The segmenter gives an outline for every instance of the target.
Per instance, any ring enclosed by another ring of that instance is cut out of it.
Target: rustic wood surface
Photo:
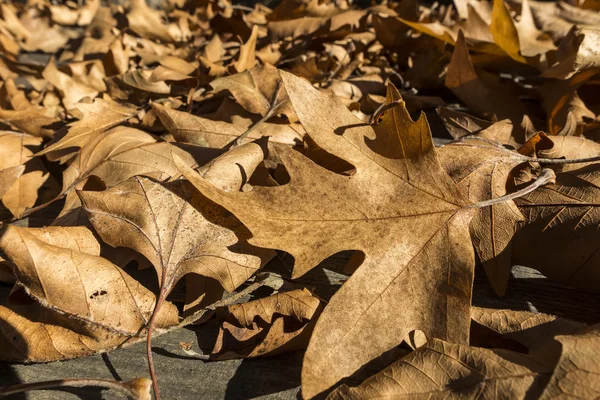
[[[193,349],[197,352],[209,352],[216,335],[216,323],[210,322],[199,327],[184,329],[161,336],[154,340],[155,357],[163,398],[168,399],[298,399],[302,356],[302,351],[269,358],[212,362],[206,362],[187,356],[180,348],[179,342],[193,343]],[[545,278],[535,271],[527,268],[514,267],[506,297],[497,297],[479,268],[476,275],[473,301],[475,305],[496,308],[508,308],[544,312],[592,323],[600,320],[600,295],[574,290]],[[1,363],[0,368],[0,385],[66,378],[93,378],[125,380],[147,375],[144,347],[142,343],[101,355],[55,363],[27,365]],[[299,283],[313,288],[318,296],[328,299],[347,277],[340,273],[348,258],[348,253],[329,259],[302,278]],[[106,391],[77,389],[70,391],[40,391],[9,397],[13,399],[114,399],[119,397]],[[272,268],[283,274],[292,260],[281,257]],[[1,291],[3,299],[10,287],[4,284]]]

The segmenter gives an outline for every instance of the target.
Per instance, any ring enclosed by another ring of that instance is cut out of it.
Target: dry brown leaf
[[[580,72],[590,69],[595,69],[598,73],[600,70],[600,29],[588,28],[575,29],[570,31],[566,38],[562,40],[557,52],[557,63],[544,71],[542,75],[549,78],[568,79]]]
[[[456,139],[476,133],[491,126],[492,122],[480,119],[465,113],[460,112],[444,107],[438,107],[436,110],[438,114],[444,123],[445,127],[453,138]]]
[[[577,74],[569,79],[560,81],[552,80],[540,86],[540,91],[542,99],[542,105],[547,114],[548,122],[548,132],[552,135],[558,135],[569,123],[570,117],[578,125],[583,125],[586,120],[591,120],[596,117],[595,113],[588,108],[578,95],[577,90],[587,81],[595,75],[596,70],[588,70]]]
[[[35,136],[48,137],[52,137],[53,131],[48,126],[57,121],[57,117],[49,116],[42,108],[33,106],[26,109],[16,110],[12,110],[0,109],[0,120],[9,124],[21,131]]]
[[[520,399],[543,390],[543,380],[539,380],[539,375],[548,372],[545,367],[529,360],[526,356],[516,353],[492,350],[445,342],[434,338],[431,342],[391,365],[356,387],[341,386],[327,397],[331,400],[351,400],[379,398],[383,399],[410,398],[422,399],[440,397],[454,399],[496,398],[500,393],[508,398]]]
[[[275,67],[266,64],[238,74],[214,80],[210,84],[216,92],[226,90],[230,91],[238,103],[248,111],[265,116],[272,108],[276,107],[276,113],[285,114],[290,121],[294,123],[297,119],[289,102],[284,90],[277,91],[281,81],[278,71]]]
[[[471,307],[471,317],[474,323],[478,324],[500,335],[506,339],[518,342],[524,346],[527,353],[529,357],[545,365],[555,366],[560,356],[561,350],[560,343],[554,338],[558,335],[572,335],[585,328],[586,324],[555,316],[537,312]],[[478,337],[472,333],[472,340],[481,343],[483,338]],[[488,344],[496,344],[494,341]]]
[[[162,123],[177,141],[195,144],[207,147],[222,148],[236,139],[250,127],[243,128],[228,122],[212,120],[191,114],[171,109],[158,103],[153,103],[152,106]],[[270,142],[294,145],[301,143],[303,134],[296,131],[291,125],[263,123],[257,126],[242,142],[246,143],[268,135]]]
[[[253,25],[252,32],[249,39],[241,46],[239,51],[237,61],[233,64],[236,72],[240,73],[241,72],[252,69],[256,64],[256,57],[255,53],[259,30],[257,25]]]
[[[137,129],[119,126],[94,137],[81,149],[63,173],[63,188],[62,193],[66,193],[85,178],[94,175],[102,180],[107,187],[112,187],[136,175],[148,176],[160,180],[166,180],[178,174],[178,170],[172,160],[172,154],[177,154],[193,167],[197,165],[196,156],[198,161],[204,163],[213,158],[218,154],[217,150],[192,147],[181,148],[167,142],[157,142],[153,136]]]
[[[1,356],[2,360],[22,362],[47,362],[87,356],[119,346],[131,338],[127,336],[115,335],[108,331],[102,331],[97,328],[92,330],[92,334],[82,333],[80,324],[48,309],[44,309],[37,305],[12,305],[10,306],[0,306],[0,341],[3,351]],[[101,333],[105,334],[95,337],[93,333]]]
[[[475,139],[444,145],[438,152],[440,162],[469,200],[474,203],[489,199],[503,196],[507,194],[507,183],[513,169],[524,161],[516,152],[513,157],[506,149]],[[496,292],[500,295],[505,294],[512,263],[511,242],[519,224],[525,219],[513,201],[508,201],[478,209],[471,221],[470,230],[474,246],[477,251],[487,275]]]
[[[145,0],[130,0],[130,9],[126,16],[131,30],[142,37],[150,39],[157,40],[167,43],[173,42],[174,38],[165,25],[161,22],[161,14],[155,10],[150,9]]]
[[[104,241],[114,247],[125,247],[133,249],[144,255],[156,268],[163,300],[183,276],[192,273],[213,279],[228,291],[233,291],[273,256],[272,252],[246,245],[247,234],[238,220],[213,203],[198,195],[188,182],[178,181],[163,185],[146,178],[135,177],[110,190],[99,192],[80,192],[80,197],[91,222]],[[264,156],[262,148],[253,143],[235,148],[202,169],[202,173],[216,186],[223,190],[239,190]],[[178,162],[185,165],[184,161],[177,157]],[[196,302],[188,297],[188,304]]]
[[[42,76],[60,92],[62,96],[62,103],[67,110],[71,110],[79,101],[87,97],[93,99],[98,95],[98,91],[95,89],[76,81],[69,75],[59,70],[56,65],[55,60],[52,58],[42,72]]]
[[[278,293],[268,297],[223,308],[217,309],[217,319],[221,321],[219,335],[210,356],[209,360],[223,360],[239,358],[249,358],[276,355],[282,353],[302,349],[306,347],[320,311],[320,300],[312,295],[307,289]]]
[[[571,398],[596,398],[600,393],[600,363],[598,362],[600,354],[600,326],[596,325],[577,335],[567,336],[557,336],[556,339],[562,344],[562,354],[544,391],[539,398],[543,400],[553,399],[558,397]]]
[[[462,101],[474,111],[478,115],[491,119],[494,115],[500,119],[508,118],[515,122],[520,123],[524,112],[523,106],[518,99],[514,98],[510,92],[505,88],[498,85],[494,87],[488,87],[478,76],[471,61],[463,34],[459,32],[457,41],[448,70],[445,81],[445,85]]]
[[[137,111],[136,107],[126,104],[120,104],[113,101],[109,98],[104,99],[96,98],[92,104],[80,103],[75,106],[75,109],[81,113],[82,117],[70,126],[67,133],[57,141],[47,146],[36,155],[45,155],[51,160],[56,160],[50,153],[71,148],[80,148],[84,146],[96,136],[135,115]]]
[[[598,186],[600,174],[597,163],[583,168],[557,174],[555,184],[539,188],[535,191],[515,201],[526,220],[525,225],[517,231],[513,241],[512,254],[513,264],[522,265],[537,269],[546,276],[585,290],[598,291],[600,279],[597,239],[597,227],[599,219],[597,203],[600,193]]]
[[[0,132],[0,176],[2,180],[1,197],[2,203],[15,217],[20,218],[26,209],[33,207],[38,199],[38,191],[50,176],[39,159],[32,159],[33,152],[41,147],[42,142],[41,138],[13,132]]]
[[[93,328],[97,327],[120,336],[135,336],[148,322],[154,308],[155,295],[116,266],[98,255],[99,245],[91,232],[84,227],[74,227],[22,228],[9,226],[0,239],[0,247],[15,266],[15,274],[19,284],[38,302],[44,307],[60,312]],[[167,303],[163,309],[157,322],[159,326],[168,327],[178,323],[178,314],[174,305]]]
[[[294,277],[301,276],[328,256],[347,249],[357,249],[366,253],[366,260],[331,300],[318,321],[305,357],[302,382],[304,396],[313,397],[355,371],[364,364],[397,345],[415,328],[427,334],[460,342],[468,341],[468,321],[459,318],[470,306],[473,255],[468,240],[467,224],[471,216],[453,183],[438,164],[425,117],[414,123],[403,106],[386,111],[381,124],[372,129],[355,118],[343,105],[321,94],[300,78],[281,72],[286,89],[296,112],[308,134],[320,147],[352,164],[357,172],[350,177],[329,172],[286,147],[278,147],[278,153],[290,175],[290,184],[274,189],[256,187],[249,193],[226,193],[218,190],[183,165],[182,172],[203,194],[233,212],[253,233],[250,243],[260,246],[285,250],[295,257]],[[387,102],[399,102],[401,98],[395,88],[389,88]],[[426,278],[416,281],[409,278],[415,274],[426,274]],[[405,314],[396,313],[397,309],[414,310]],[[395,201],[399,195],[404,199],[401,203]]]
[[[490,31],[495,42],[514,60],[521,63],[528,63],[534,66],[546,63],[546,53],[556,49],[550,37],[539,31],[536,27],[528,0],[521,1],[521,16],[518,22],[513,19],[508,10],[503,0],[494,0],[494,4],[492,14],[492,21],[490,27]]]
[[[232,291],[249,278],[264,262],[260,258],[268,259],[268,251],[253,250],[243,243],[244,237],[240,231],[240,223],[224,214],[218,207],[195,195],[187,183],[177,181],[164,186],[142,177],[135,177],[111,189],[100,192],[79,192],[83,205],[92,223],[105,242],[114,247],[126,247],[134,249],[148,258],[156,268],[161,283],[169,292],[178,280],[188,273],[192,272],[215,279],[228,291]]]

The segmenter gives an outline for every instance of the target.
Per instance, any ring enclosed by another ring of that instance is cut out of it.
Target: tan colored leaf
[[[480,78],[476,72],[471,61],[463,34],[459,32],[457,41],[448,70],[445,81],[445,85],[462,101],[474,111],[478,115],[491,119],[495,114],[498,119],[508,118],[515,122],[520,123],[524,112],[523,106],[518,99],[513,97],[511,93],[504,87],[499,84],[490,87],[483,81]]]
[[[525,225],[517,231],[513,241],[513,263],[534,268],[549,278],[567,283],[568,285],[591,291],[599,291],[600,275],[598,252],[598,233],[597,226],[600,221],[600,210],[597,206],[600,193],[598,186],[600,175],[597,163],[585,167],[557,174],[555,184],[539,188],[535,191],[515,201],[526,220]]]
[[[492,15],[492,21],[490,27],[490,31],[496,43],[514,60],[521,63],[528,63],[521,53],[521,46],[518,31],[514,21],[511,16],[503,0],[494,0],[494,5]]]
[[[107,187],[112,187],[135,175],[142,175],[152,177],[159,180],[166,180],[178,174],[178,170],[172,160],[172,154],[177,154],[192,166],[196,166],[196,160],[188,151],[167,142],[157,142],[153,136],[137,129],[119,126],[94,137],[81,150],[71,162],[63,174],[63,193],[67,192],[77,184],[89,176],[94,175],[101,179]],[[215,150],[189,147],[189,150],[201,161],[206,162],[219,153]]]
[[[10,306],[0,306],[0,345],[3,349],[0,358],[6,361],[29,362],[47,362],[87,356],[116,347],[130,340],[129,336],[116,335],[109,331],[96,328],[90,330],[94,333],[81,333],[82,327],[72,319],[65,318],[62,315],[36,305],[28,305],[22,306],[12,305]]]
[[[86,97],[93,99],[98,95],[98,91],[88,86],[74,80],[72,77],[58,69],[53,58],[52,58],[42,72],[42,76],[56,88],[62,94],[62,102],[67,110],[74,108],[75,104]]]
[[[171,86],[164,81],[155,81],[151,80],[153,71],[137,69],[126,73],[118,78],[125,84],[136,89],[154,94],[166,95],[171,93]]]
[[[7,180],[3,182],[2,204],[16,217],[20,218],[25,210],[34,206],[38,198],[38,190],[45,183],[49,176],[39,159],[31,159],[33,155],[33,150],[41,148],[42,138],[11,132],[0,132],[0,175]]]
[[[310,137],[324,150],[352,164],[357,169],[353,176],[339,175],[324,169],[290,149],[279,146],[277,151],[290,175],[290,183],[277,188],[256,187],[248,193],[226,193],[218,190],[183,165],[182,172],[203,194],[233,212],[253,233],[250,243],[263,247],[285,250],[295,258],[293,277],[301,276],[327,257],[343,250],[356,249],[366,253],[366,260],[333,297],[318,321],[305,357],[302,382],[304,396],[311,397],[330,387],[382,353],[396,346],[415,328],[427,334],[460,342],[467,342],[469,321],[460,317],[470,306],[473,255],[466,228],[472,212],[463,209],[465,203],[451,180],[439,166],[425,117],[413,122],[404,107],[398,106],[386,111],[381,124],[375,126],[375,131],[355,118],[347,108],[333,99],[321,94],[308,83],[287,73],[280,72],[296,113]],[[387,102],[399,102],[401,98],[395,88],[389,88]],[[399,314],[399,309],[413,311]],[[411,276],[422,276],[418,281]]]
[[[271,65],[265,64],[244,72],[230,76],[213,80],[210,84],[216,92],[226,90],[230,91],[238,103],[244,107],[247,111],[265,116],[272,106],[278,105],[277,113],[285,114],[291,122],[294,122],[297,118],[288,100],[285,90],[281,90],[276,98],[274,98],[281,80],[277,69]]]
[[[228,291],[232,291],[249,278],[263,263],[260,257],[269,252],[254,250],[243,243],[245,236],[240,230],[241,225],[235,218],[229,217],[218,207],[194,195],[193,189],[185,182],[177,181],[164,186],[142,177],[135,177],[111,189],[100,192],[79,192],[83,205],[92,223],[104,241],[114,247],[125,247],[134,249],[144,255],[157,269],[160,284],[170,291],[179,279],[191,272],[215,279]]]
[[[1,257],[0,258],[0,282],[5,283],[14,284],[16,280],[16,279],[13,272],[12,273],[12,268],[8,262]]]
[[[541,363],[552,366],[556,365],[561,353],[561,347],[559,342],[554,339],[558,335],[568,335],[576,333],[587,326],[582,323],[573,321],[568,319],[542,313],[501,309],[493,309],[477,307],[471,307],[471,317],[473,321],[499,334],[504,338],[516,341],[525,346],[529,357]]]
[[[241,128],[237,125],[222,121],[212,120],[184,112],[171,109],[158,103],[153,103],[152,106],[163,124],[174,137],[177,141],[195,144],[206,147],[221,148],[232,142],[245,132],[248,128]],[[301,143],[303,135],[292,128],[291,125],[260,123],[244,140],[245,143],[258,139],[263,136],[270,136],[270,142],[294,145]]]
[[[164,186],[142,177],[135,177],[112,189],[101,192],[80,192],[80,197],[91,222],[105,242],[115,247],[125,247],[133,249],[144,255],[155,266],[162,292],[169,293],[177,282],[186,274],[193,273],[214,279],[226,290],[232,291],[245,281],[272,256],[272,252],[253,248],[245,243],[247,235],[240,222],[222,209],[198,195],[188,182],[176,181]],[[264,156],[263,151],[258,144],[248,144],[233,149],[201,170],[212,183],[223,190],[239,190]],[[178,163],[186,165],[184,161],[177,157]]]
[[[588,28],[578,28],[570,31],[566,38],[561,41],[557,53],[557,63],[544,71],[543,76],[550,78],[565,79],[569,79],[579,72],[591,69],[600,70],[600,29]]]
[[[434,338],[430,343],[396,362],[356,387],[341,386],[329,395],[328,399],[335,400],[417,398],[415,399],[438,398],[461,399],[496,398],[500,393],[508,398],[522,399],[543,389],[543,381],[539,375],[547,372],[544,367],[527,359],[527,357],[518,353],[496,351],[464,345],[448,343]]]
[[[560,134],[569,122],[569,118],[572,118],[577,125],[584,125],[585,120],[590,120],[596,117],[595,113],[589,109],[579,96],[577,90],[587,81],[595,75],[598,71],[591,69],[579,73],[566,80],[560,81],[553,80],[547,82],[540,86],[543,107],[546,112],[548,120],[548,132],[552,135]]]
[[[161,14],[155,10],[150,9],[144,0],[131,0],[129,3],[131,8],[127,14],[127,19],[131,30],[142,37],[154,40],[158,40],[167,43],[173,42],[175,40],[161,20]]]
[[[597,398],[600,394],[600,365],[598,361],[600,357],[600,326],[596,325],[578,335],[566,336],[557,336],[556,338],[562,345],[562,353],[548,384],[540,397],[540,400],[547,400],[559,397],[564,398]]]
[[[516,152],[513,157],[506,149],[476,139],[472,139],[445,145],[438,150],[440,161],[459,188],[463,190],[465,195],[473,203],[484,201],[489,199],[503,196],[507,194],[507,183],[512,170],[518,165],[523,163],[523,159]],[[500,295],[505,294],[512,265],[511,241],[519,225],[525,219],[513,201],[509,200],[501,203],[478,209],[471,221],[470,230],[474,246],[477,251],[487,275],[495,291]]]
[[[492,122],[480,119],[465,113],[460,112],[444,107],[438,107],[436,110],[443,122],[447,130],[454,139],[458,139],[462,137],[476,133],[492,125]]]
[[[0,247],[15,266],[15,274],[20,285],[43,306],[63,313],[86,324],[108,330],[123,336],[135,336],[148,322],[154,308],[155,298],[154,294],[130,277],[121,269],[107,260],[94,254],[99,251],[99,246],[90,231],[82,227],[65,228],[59,227],[52,227],[41,229],[9,226],[0,239]],[[163,309],[158,321],[159,326],[168,327],[178,323],[178,314],[174,305],[168,303]]]
[[[256,44],[258,37],[258,26],[254,24],[250,37],[240,48],[237,61],[233,64],[235,69],[239,73],[248,70],[252,69],[256,64],[256,57],[255,53],[256,49]]]
[[[135,115],[137,109],[130,105],[117,103],[107,98],[106,99],[96,98],[92,104],[80,103],[74,106],[82,114],[82,118],[71,125],[66,135],[56,142],[49,145],[36,155],[46,155],[49,159],[54,160],[50,153],[71,148],[82,147],[96,136]]]
[[[321,309],[319,299],[315,297],[306,289],[278,293],[268,297],[223,308],[217,309],[217,317],[221,322],[219,334],[209,360],[223,360],[239,358],[249,358],[274,355],[305,348],[307,344]]]
[[[6,122],[23,132],[36,136],[47,137],[51,137],[53,133],[47,126],[57,121],[57,118],[47,116],[40,108],[32,107],[31,108],[22,110],[12,110],[0,109],[0,120]]]

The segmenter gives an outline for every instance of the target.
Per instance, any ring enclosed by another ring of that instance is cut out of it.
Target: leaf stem
[[[495,198],[472,204],[467,208],[481,208],[501,203],[521,197],[530,193],[536,189],[540,187],[549,183],[555,183],[556,176],[553,170],[545,168],[547,169],[543,169],[541,173],[536,180],[532,182],[532,184],[518,191],[499,197]]]
[[[372,125],[376,123],[381,115],[386,111],[396,106],[403,105],[406,103],[403,99],[400,99],[390,103],[382,103],[375,111],[371,116],[369,121],[369,125]]]
[[[246,137],[261,124],[265,122],[270,118],[275,115],[278,110],[283,103],[284,102],[278,103],[277,100],[281,91],[282,85],[282,81],[280,80],[274,93],[270,103],[269,109],[265,115],[258,121],[249,128],[243,133],[234,141],[230,145],[226,146],[230,148],[234,147],[239,146]]]
[[[134,381],[122,382],[112,380],[96,379],[63,379],[61,380],[55,380],[12,385],[10,386],[0,387],[0,397],[21,393],[32,390],[43,390],[66,387],[74,387],[79,388],[92,386],[95,387],[99,387],[116,391],[125,395],[130,399],[139,399],[141,394],[139,390],[136,390],[136,385]]]
[[[160,392],[154,365],[151,344],[156,319],[163,304],[167,296],[167,292],[165,280],[166,280],[166,268],[163,268],[160,291],[151,317],[148,323],[146,342],[146,353],[150,377],[152,382],[152,386],[155,398],[155,400],[161,400]]]
[[[256,280],[251,284],[242,290],[224,299],[218,301],[202,309],[197,311],[180,322],[177,326],[177,329],[191,324],[203,317],[207,312],[215,310],[220,307],[225,307],[237,303],[239,300],[265,285],[270,286],[276,281],[282,279],[278,277],[268,273],[258,274]]]
[[[575,159],[563,159],[541,158],[526,156],[515,151],[504,147],[501,143],[485,138],[470,135],[462,137],[455,142],[448,143],[450,144],[454,143],[459,144],[465,143],[468,140],[477,140],[491,145],[500,151],[503,151],[512,155],[517,159],[528,162],[534,162],[542,164],[554,165],[558,165],[582,163],[586,163],[600,161],[600,155],[598,156]]]

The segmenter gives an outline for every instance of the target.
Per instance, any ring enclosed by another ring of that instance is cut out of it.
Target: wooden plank
[[[246,399],[254,398],[277,399],[296,399],[299,391],[302,351],[263,359],[221,361],[208,363],[186,356],[180,348],[179,342],[192,342],[195,352],[209,352],[216,335],[217,324],[213,321],[199,327],[184,329],[158,337],[154,342],[155,360],[162,392],[165,399]],[[592,323],[599,321],[600,295],[575,290],[559,283],[550,281],[535,271],[524,267],[514,267],[506,297],[497,297],[482,271],[478,266],[475,280],[473,301],[475,305],[496,308],[507,308],[545,312]],[[144,345],[140,343],[130,347],[116,350],[108,354],[55,363],[30,365],[11,365],[0,362],[0,385],[65,378],[130,379],[147,375]],[[294,283],[314,288],[315,293],[327,301],[347,277],[341,273],[352,252],[344,252],[327,260]],[[72,393],[54,391],[34,392],[11,398],[40,400],[53,399],[78,399],[77,393],[85,399],[115,398],[113,393],[77,390]],[[293,260],[290,256],[280,255],[267,268],[288,277]],[[4,299],[10,287],[4,284],[0,291],[0,296]]]

